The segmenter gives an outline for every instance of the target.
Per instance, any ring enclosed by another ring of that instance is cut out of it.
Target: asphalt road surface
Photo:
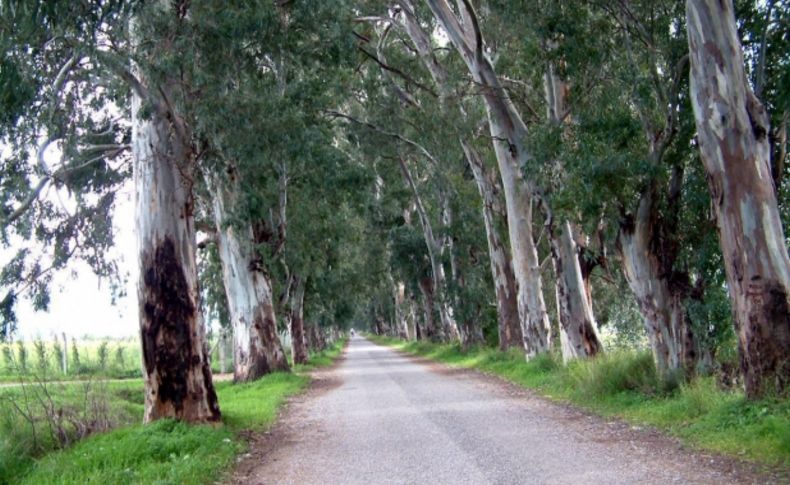
[[[774,479],[758,475],[735,461],[685,450],[675,441],[656,432],[589,415],[564,405],[556,404],[493,378],[469,371],[450,370],[443,366],[417,361],[357,336],[350,342],[344,362],[318,378],[324,383],[291,403],[279,426],[254,443],[251,454],[241,463],[233,479],[238,483],[345,484],[424,483],[429,484],[605,484],[628,483],[767,483]]]

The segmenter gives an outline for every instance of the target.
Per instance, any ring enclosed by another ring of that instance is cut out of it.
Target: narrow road
[[[294,484],[379,484],[392,483],[503,484],[728,483],[756,483],[765,481],[727,460],[684,450],[675,441],[648,430],[639,430],[619,422],[609,422],[562,405],[555,404],[497,380],[468,371],[454,371],[438,365],[421,363],[359,337],[351,341],[345,361],[323,379],[335,382],[331,389],[306,395],[291,404],[281,424],[270,433],[266,444],[253,444],[253,452],[241,465],[234,479],[237,483]]]

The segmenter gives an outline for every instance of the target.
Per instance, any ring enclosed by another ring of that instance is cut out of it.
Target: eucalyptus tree
[[[539,260],[533,232],[533,209],[531,201],[536,189],[532,181],[524,177],[522,169],[532,157],[524,143],[528,132],[527,127],[504,87],[489,57],[476,12],[468,0],[460,1],[457,13],[446,0],[425,0],[428,5],[466,65],[474,82],[481,91],[486,106],[489,123],[489,129],[496,155],[507,208],[508,226],[514,271],[518,286],[518,307],[528,359],[550,349],[550,327],[543,294]]]
[[[542,73],[546,93],[549,123],[535,124],[529,138],[541,187],[550,198],[551,206],[544,209],[549,225],[555,212],[581,224],[578,228],[598,239],[598,254],[584,249],[579,262],[585,288],[591,287],[584,277],[594,265],[606,264],[609,272],[618,261],[641,311],[659,372],[665,375],[679,368],[693,370],[697,349],[691,337],[685,302],[693,294],[692,278],[681,257],[686,247],[680,223],[684,206],[686,166],[693,160],[689,148],[691,128],[682,67],[684,38],[677,24],[680,15],[673,3],[604,2],[583,5],[573,10],[557,5],[534,21],[540,33],[535,45],[546,66]],[[610,239],[614,237],[619,261],[606,257]],[[555,241],[553,252],[563,246]],[[557,117],[568,117],[558,124]],[[705,231],[704,222],[697,230]]]
[[[691,77],[691,94],[703,163],[706,171],[718,225],[736,331],[738,335],[741,364],[747,394],[752,397],[784,391],[790,380],[790,330],[790,264],[772,176],[769,117],[764,106],[755,95],[745,73],[744,60],[731,1],[688,0],[686,4]]]
[[[659,372],[663,374],[677,370],[693,371],[697,353],[685,306],[685,301],[693,284],[687,271],[676,266],[680,248],[680,212],[682,208],[683,187],[691,128],[689,121],[690,109],[687,99],[685,68],[688,58],[682,47],[685,43],[682,26],[682,12],[675,1],[657,4],[635,3],[607,9],[617,21],[621,40],[626,47],[624,63],[626,76],[632,76],[634,88],[627,95],[636,107],[639,122],[645,141],[645,166],[647,174],[635,209],[626,213],[619,227],[617,247],[626,277],[643,315],[646,331]]]
[[[272,100],[277,101],[278,84],[270,69],[262,67],[267,55],[278,50],[278,34],[281,29],[280,11],[275,5],[249,4],[232,8],[206,2],[193,7],[193,18],[196,24],[189,47],[195,52],[196,61],[192,66],[195,91],[199,90],[204,101],[194,106],[200,120],[199,137],[203,141],[204,161],[202,168],[210,223],[202,224],[201,229],[214,235],[220,260],[228,312],[233,332],[234,381],[246,381],[256,379],[269,372],[288,369],[287,360],[278,337],[271,281],[265,269],[261,249],[269,241],[270,229],[264,218],[246,208],[245,190],[254,191],[256,186],[245,182],[250,179],[248,171],[264,170],[270,162],[265,149],[257,140],[257,134],[269,120],[262,120],[259,114],[271,109]]]
[[[384,153],[372,153],[369,158],[373,164],[390,165],[385,170],[389,173],[399,174],[411,195],[410,202],[401,209],[415,214],[423,236],[430,265],[431,287],[426,286],[427,281],[423,281],[422,286],[425,293],[438,309],[441,326],[430,327],[437,332],[432,337],[453,340],[461,339],[462,335],[458,328],[450,286],[454,274],[445,267],[445,258],[451,262],[453,257],[452,239],[440,234],[448,219],[447,204],[449,188],[441,173],[440,163],[428,148],[421,142],[422,134],[413,130],[414,126],[438,123],[434,112],[422,110],[403,111],[404,104],[417,104],[420,93],[414,94],[407,88],[401,88],[391,76],[380,75],[380,71],[395,70],[402,76],[408,75],[388,65],[387,69],[368,69],[365,74],[373,81],[367,86],[363,102],[357,104],[364,117],[336,111],[333,116],[349,121],[355,126],[349,127],[366,133],[367,145],[382,143],[389,145],[389,149]],[[383,42],[386,34],[384,30],[379,41],[376,60],[380,64],[385,64]],[[436,200],[430,205],[423,180],[427,182]],[[385,186],[396,182],[382,179]],[[376,121],[380,115],[383,121]],[[414,121],[409,116],[419,118]]]
[[[499,227],[506,224],[499,210],[502,206],[499,195],[499,183],[489,172],[482,157],[472,143],[472,132],[459,125],[457,137],[482,199],[482,214],[487,237],[489,259],[496,297],[497,313],[499,320],[499,340],[500,348],[505,349],[515,346],[523,348],[523,340],[516,299],[516,285],[509,253],[501,238]],[[440,119],[451,120],[456,116],[449,111],[449,104],[454,101],[460,109],[458,114],[466,125],[470,124],[469,107],[464,108],[461,100],[455,98],[457,91],[453,86],[453,79],[436,53],[432,37],[421,24],[413,3],[407,0],[398,2],[398,10],[392,12],[387,20],[398,26],[411,42],[411,46],[428,72],[438,94],[442,109]]]
[[[302,296],[306,275],[285,271],[284,278],[294,284],[286,284],[285,298],[275,299],[274,292],[288,237],[292,235],[288,213],[298,207],[290,200],[311,186],[293,184],[312,165],[321,163],[323,145],[330,146],[332,142],[319,115],[335,97],[343,73],[353,37],[338,27],[344,20],[342,4],[319,7],[290,2],[273,4],[262,2],[231,6],[208,2],[199,6],[200,29],[195,32],[193,49],[198,53],[194,67],[194,87],[205,101],[194,106],[200,120],[199,136],[204,142],[207,163],[203,166],[208,196],[211,200],[211,218],[221,258],[228,303],[234,328],[235,380],[254,379],[267,372],[289,368],[277,334],[276,310],[279,304],[290,301],[289,295]],[[307,360],[298,335],[296,362]],[[298,316],[301,304],[297,301],[293,312]],[[289,318],[289,311],[285,316],[292,324],[301,318]]]
[[[577,105],[586,101],[587,92],[599,82],[601,63],[606,61],[609,47],[606,40],[599,39],[594,27],[599,20],[586,2],[549,2],[535,1],[528,10],[507,2],[492,2],[486,21],[487,30],[498,33],[496,51],[498,69],[511,76],[504,79],[513,90],[522,90],[514,103],[525,115],[524,119],[530,129],[526,140],[533,157],[522,169],[533,181],[533,197],[541,211],[549,254],[553,266],[556,308],[562,354],[565,361],[576,358],[594,356],[602,350],[593,308],[590,277],[599,259],[591,256],[590,245],[582,224],[586,215],[575,207],[564,207],[555,201],[556,195],[573,175],[563,164],[561,154],[573,141],[572,133]],[[514,48],[519,55],[510,55]],[[537,114],[542,109],[546,116]]]
[[[367,245],[375,246],[376,240],[366,240],[362,234],[364,226],[362,213],[367,202],[366,192],[371,178],[368,169],[339,151],[333,144],[336,134],[329,118],[319,115],[307,121],[302,131],[308,135],[301,146],[302,156],[295,158],[290,171],[287,217],[288,223],[288,240],[272,266],[283,302],[283,310],[290,327],[294,360],[306,358],[309,338],[310,332],[325,331],[328,326],[345,327],[359,309],[367,291],[362,274],[365,270],[363,249]]]
[[[90,192],[105,187],[115,171],[107,160],[131,148],[133,160],[139,271],[138,293],[145,388],[145,421],[169,416],[195,422],[217,421],[220,416],[207,358],[195,256],[194,200],[192,190],[197,155],[193,142],[190,117],[182,111],[189,94],[184,79],[178,76],[180,42],[189,26],[187,3],[137,5],[127,2],[42,2],[4,3],[6,58],[34,81],[24,98],[17,99],[19,119],[9,118],[18,154],[14,163],[26,175],[18,178],[12,196],[22,200],[19,210],[13,210],[7,221],[30,221],[32,216],[16,216],[33,206],[51,218],[60,215],[37,200],[46,184],[58,184],[73,171],[82,175],[78,199],[91,200]],[[97,224],[92,251],[101,252],[110,237],[109,221],[105,216],[47,239],[60,243],[53,268],[62,267],[80,244],[78,233]],[[53,171],[46,164],[44,149],[58,139],[66,161]],[[115,112],[129,108],[130,136],[116,133]],[[36,169],[23,168],[24,152],[35,150],[41,154]],[[109,213],[112,197],[100,197],[103,215]],[[36,263],[29,278],[35,280],[43,274]],[[101,134],[105,142],[94,146],[89,137]],[[103,256],[93,256],[94,266],[102,269]],[[45,224],[39,224],[39,232],[47,242]],[[33,172],[39,181],[31,187]],[[41,137],[45,145],[33,147]],[[33,52],[32,62],[23,60]]]

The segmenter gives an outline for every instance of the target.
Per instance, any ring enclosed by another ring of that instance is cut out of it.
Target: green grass
[[[518,351],[504,352],[488,348],[475,348],[464,351],[458,345],[412,342],[372,336],[372,340],[417,355],[459,367],[472,368],[497,375],[553,399],[569,402],[601,415],[620,417],[633,424],[653,426],[679,438],[692,447],[719,452],[765,465],[784,467],[790,466],[790,399],[747,400],[741,392],[721,390],[712,377],[700,377],[687,384],[662,383],[657,377],[650,353],[619,352],[609,353],[592,360],[571,362],[568,366],[563,366],[559,357],[550,353],[527,362]]]
[[[238,384],[219,382],[216,387],[223,418],[222,424],[213,426],[194,426],[169,420],[163,420],[149,425],[133,424],[90,437],[65,450],[48,453],[36,461],[28,456],[14,461],[13,450],[2,446],[15,443],[6,432],[0,439],[0,482],[29,484],[52,483],[126,483],[196,484],[215,482],[234,462],[235,456],[246,449],[246,444],[238,432],[264,429],[274,422],[278,410],[286,398],[305,389],[310,378],[302,373],[306,370],[330,364],[342,351],[344,342],[339,342],[327,350],[312,356],[308,365],[299,367],[292,373],[274,373],[252,383]],[[137,422],[142,419],[143,397],[141,381],[107,383],[113,405],[133,413]],[[63,400],[75,398],[64,391]],[[5,389],[6,393],[20,391]]]

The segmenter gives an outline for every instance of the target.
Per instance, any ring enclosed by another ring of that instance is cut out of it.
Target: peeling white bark
[[[441,245],[435,236],[430,219],[424,206],[421,197],[405,160],[399,157],[400,168],[406,181],[414,196],[418,215],[428,251],[431,266],[434,285],[433,293],[437,300],[441,323],[440,335],[450,340],[461,340],[461,335],[453,314],[453,309],[448,297],[444,267],[440,259]]]
[[[237,186],[227,190],[224,182],[215,178],[210,184],[212,194],[214,215],[218,239],[218,247],[233,333],[234,380],[238,382],[253,380],[276,370],[288,370],[289,366],[277,334],[271,285],[255,253],[253,233],[250,227],[241,229],[229,224],[228,210],[235,204]]]
[[[519,319],[515,279],[509,254],[501,240],[496,225],[497,216],[494,210],[494,205],[499,205],[495,191],[495,182],[490,180],[479,154],[463,135],[459,140],[474,177],[483,202],[482,210],[487,237],[489,257],[495,288],[499,326],[499,339],[501,348],[506,349],[512,346],[524,347],[521,323]],[[429,71],[442,99],[442,104],[446,108],[445,100],[451,91],[446,70],[435,56],[430,37],[423,29],[415,15],[414,6],[410,0],[399,0],[402,11],[402,26],[412,41],[423,63]],[[464,110],[459,106],[462,117],[467,118]]]
[[[651,227],[652,196],[647,192],[641,199],[632,223],[622,227],[618,236],[618,247],[625,277],[636,299],[644,320],[645,329],[659,374],[664,375],[677,370],[692,370],[694,350],[692,336],[689,329],[683,302],[683,295],[672,291],[668,280],[662,275],[660,262],[651,250],[651,236],[655,230]]]
[[[132,143],[134,170],[136,230],[140,274],[138,293],[145,390],[145,422],[163,418],[174,418],[192,422],[219,421],[220,414],[210,372],[202,318],[195,252],[196,248],[192,192],[189,174],[193,172],[193,155],[189,139],[178,133],[165,114],[155,110],[145,119],[140,115],[144,102],[135,91],[132,98]]]
[[[463,26],[446,0],[426,0],[427,4],[464,60],[471,75],[482,91],[488,115],[490,132],[493,141],[505,195],[513,266],[518,286],[518,306],[527,358],[550,350],[550,327],[543,296],[539,261],[533,237],[531,198],[533,191],[520,169],[527,164],[530,156],[524,145],[527,128],[499,80],[491,62],[486,55],[481,33],[469,3],[464,1],[461,9],[464,22]]]
[[[686,4],[691,73],[691,93],[700,147],[718,223],[720,240],[726,271],[747,394],[752,397],[786,390],[790,382],[790,263],[771,175],[768,115],[748,84],[731,0],[688,0]]]
[[[592,308],[592,303],[587,294],[579,260],[579,251],[574,236],[571,224],[566,221],[557,235],[555,229],[550,229],[551,234],[552,258],[557,279],[555,287],[557,306],[560,324],[561,349],[564,363],[576,358],[592,357],[602,351],[602,346]]]

